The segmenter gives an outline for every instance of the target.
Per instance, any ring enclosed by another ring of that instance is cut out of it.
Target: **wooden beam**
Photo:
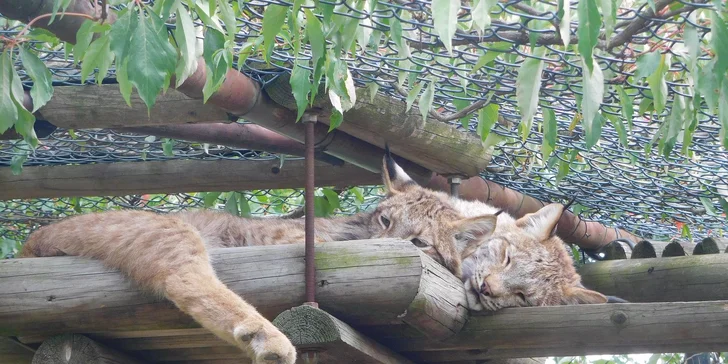
[[[0,364],[22,364],[31,363],[35,350],[30,347],[19,342],[13,338],[4,337],[0,337]]]
[[[602,262],[587,264],[579,268],[579,273],[582,277],[583,284],[604,294],[617,296],[632,302],[665,302],[690,301],[728,300],[728,254],[713,254],[711,255],[697,255],[686,257],[656,258]]]
[[[385,339],[381,342],[415,361],[425,361],[432,351],[483,350],[485,358],[543,356],[559,356],[638,353],[724,351],[728,349],[728,301],[706,302],[638,303],[515,308],[504,309],[488,315],[472,315],[461,332],[445,341],[437,342],[423,338],[403,338]]]
[[[328,363],[335,364],[344,362],[355,363],[382,363],[386,364],[411,363],[410,361],[373,340],[359,333],[348,325],[322,310],[309,306],[304,305],[287,310],[278,315],[273,322],[291,341],[301,353],[302,357],[308,355],[315,355],[320,363]],[[309,351],[314,354],[305,354]]]
[[[37,350],[33,359],[32,364],[141,364],[144,362],[98,343],[82,335],[72,334],[55,336],[43,342]]]
[[[137,93],[133,93],[131,97],[131,107],[126,104],[120,93],[118,84],[104,84],[102,85],[68,86],[54,87],[53,97],[39,111],[45,120],[58,127],[73,129],[82,128],[113,128],[195,123],[216,123],[230,121],[227,113],[221,109],[211,104],[203,104],[200,100],[191,98],[176,90],[170,89],[164,94],[159,95],[155,104],[149,111]]]
[[[275,188],[302,188],[304,184],[304,160],[286,160],[281,168],[279,160],[256,161],[248,160],[170,160],[164,161],[102,163],[97,164],[25,167],[20,175],[13,175],[8,167],[0,169],[0,200],[24,198],[127,195],[132,194],[245,190]],[[380,184],[382,179],[379,175],[348,164],[333,166],[318,160],[315,164],[316,182],[317,186],[335,186],[339,187]]]
[[[100,262],[77,257],[53,257],[0,260],[0,336],[23,336],[112,331],[176,329],[198,327],[193,321],[167,301],[141,293],[119,273],[105,268]],[[465,309],[453,310],[453,306],[466,307],[465,294],[456,277],[431,267],[438,264],[407,241],[382,239],[353,242],[333,242],[318,244],[316,251],[317,298],[321,308],[352,325],[367,325],[407,323],[425,332],[433,328],[433,337],[440,338],[446,333],[454,334],[464,322]],[[270,320],[283,311],[304,301],[304,251],[302,243],[289,245],[215,249],[209,252],[219,277],[230,289],[244,297]],[[448,302],[430,305],[424,297],[428,296],[433,300],[448,296]],[[430,293],[435,286],[443,287],[438,294]],[[428,322],[427,317],[438,320],[439,324]],[[424,279],[427,283],[422,290]]]

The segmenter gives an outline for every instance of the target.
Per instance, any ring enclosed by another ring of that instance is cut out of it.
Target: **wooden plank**
[[[130,108],[121,96],[118,85],[112,84],[103,85],[67,86],[55,86],[53,97],[39,111],[45,120],[58,127],[75,129],[82,128],[110,128],[165,125],[174,124],[223,122],[230,121],[227,113],[221,109],[210,104],[203,104],[202,100],[191,98],[178,91],[171,89],[158,97],[153,107],[149,111],[137,93],[132,93]]]
[[[24,198],[127,195],[132,194],[245,190],[275,188],[300,188],[304,186],[304,160],[287,160],[281,168],[279,160],[260,161],[242,160],[170,160],[164,161],[103,163],[98,164],[25,167],[20,175],[13,175],[9,168],[0,168],[0,200]],[[318,160],[315,164],[316,182],[317,186],[335,186],[340,187],[377,184],[381,183],[381,176],[348,164],[333,166]]]
[[[415,361],[427,357],[430,351],[477,350],[487,350],[486,354],[492,358],[502,357],[555,356],[668,352],[691,352],[724,351],[728,349],[728,301],[712,301],[706,302],[638,303],[516,308],[503,309],[493,314],[471,316],[462,331],[449,339],[439,342],[422,338],[387,339],[381,342]]]
[[[143,362],[116,350],[110,348],[96,342],[82,335],[74,334],[67,334],[53,337],[43,342],[36,352],[32,362],[34,364],[142,364]]]
[[[646,240],[642,240],[636,244],[633,250],[632,250],[630,258],[632,259],[655,258],[657,257],[657,253],[654,246],[650,242]]]
[[[690,301],[728,300],[728,255],[721,254],[682,257],[656,258],[590,263],[579,268],[579,273],[585,286],[607,295],[614,295],[632,302],[665,302]]]
[[[701,242],[697,243],[693,251],[693,255],[718,254],[722,253],[728,245],[728,239],[715,237],[705,237]]]
[[[382,363],[386,364],[411,363],[410,361],[392,351],[373,340],[361,334],[345,323],[322,310],[309,306],[304,305],[287,310],[277,316],[273,322],[292,342],[301,353],[310,350],[314,351],[319,363],[329,363],[333,364],[345,362],[354,363]]]
[[[0,336],[22,336],[113,331],[176,329],[198,327],[193,321],[167,301],[141,293],[119,273],[105,268],[100,262],[78,257],[53,257],[0,260]],[[423,319],[428,316],[442,320],[444,329],[455,330],[460,321],[464,321],[461,311],[453,311],[450,306],[465,306],[465,295],[461,285],[457,290],[447,291],[457,279],[449,274],[434,274],[435,270],[427,268],[436,263],[409,242],[390,239],[379,239],[354,242],[333,242],[318,244],[316,250],[317,298],[322,308],[353,325],[371,325],[407,322],[425,330],[436,325]],[[218,275],[227,286],[257,308],[265,316],[271,319],[281,312],[304,301],[304,250],[302,244],[216,249],[209,251]],[[417,310],[437,309],[416,298],[420,292],[424,274],[431,281],[430,286],[442,285],[443,295],[450,297],[440,312],[422,313]],[[452,312],[454,316],[447,318],[446,312]]]
[[[0,337],[0,364],[31,364],[35,350],[26,345],[23,344],[12,338],[6,337]]]

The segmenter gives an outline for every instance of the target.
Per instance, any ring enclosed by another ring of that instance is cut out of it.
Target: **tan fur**
[[[581,285],[581,278],[575,270],[571,254],[566,250],[564,242],[553,233],[564,207],[559,204],[550,204],[533,213],[516,220],[505,212],[498,215],[495,229],[484,225],[493,224],[482,217],[492,216],[498,212],[497,208],[478,201],[467,201],[452,197],[442,192],[434,192],[444,199],[449,199],[451,204],[460,215],[481,220],[480,235],[455,241],[462,260],[462,277],[467,295],[469,307],[474,310],[495,310],[506,307],[601,303],[607,303],[607,298],[600,293],[586,289]],[[397,170],[397,177],[411,188],[415,183],[401,168]],[[488,296],[482,293],[487,290]]]
[[[126,274],[142,288],[164,296],[206,328],[225,340],[243,349],[255,363],[295,363],[296,351],[288,339],[250,305],[219,281],[209,261],[207,248],[299,243],[304,241],[304,219],[246,219],[212,211],[198,211],[164,215],[139,211],[116,211],[75,216],[42,228],[32,233],[21,252],[20,257],[37,257],[67,255],[82,256],[98,259]],[[385,167],[383,177],[389,195],[373,211],[349,217],[316,220],[316,241],[334,241],[388,237],[410,239],[419,244],[421,249],[460,276],[461,262],[457,244],[468,244],[489,234],[495,224],[495,216],[482,216],[465,219],[450,205],[448,196],[431,191],[397,178],[391,178]]]

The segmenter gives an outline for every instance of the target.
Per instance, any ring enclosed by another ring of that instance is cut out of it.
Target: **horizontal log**
[[[104,196],[154,193],[195,192],[244,190],[278,188],[302,188],[304,184],[305,169],[303,160],[286,160],[281,167],[278,159],[257,161],[247,160],[183,160],[101,163],[97,164],[25,167],[20,175],[13,175],[8,168],[0,168],[0,200],[52,197]],[[380,184],[382,179],[379,175],[348,164],[333,166],[326,163],[315,161],[316,185],[341,187]]]
[[[131,108],[121,96],[118,85],[112,84],[101,85],[67,86],[61,86],[55,87],[53,97],[39,111],[43,118],[55,126],[69,129],[88,128],[111,128],[196,123],[218,123],[230,120],[225,111],[211,104],[204,104],[199,100],[189,97],[178,91],[171,89],[164,94],[159,95],[153,107],[149,110],[137,93],[131,93]]]
[[[35,350],[30,347],[19,342],[12,338],[0,337],[0,364],[26,364],[31,363]]]
[[[191,319],[165,300],[141,293],[119,273],[105,268],[100,262],[78,257],[54,257],[2,260],[0,264],[0,336],[23,336],[114,331],[174,329],[198,327]],[[321,308],[352,325],[369,325],[399,323],[417,324],[420,331],[438,326],[423,319],[428,316],[440,320],[442,329],[432,331],[438,337],[448,330],[452,334],[463,321],[463,311],[454,311],[451,305],[465,307],[465,296],[461,286],[457,290],[447,291],[458,280],[454,276],[442,274],[428,267],[437,264],[409,242],[388,239],[351,242],[334,242],[318,244],[316,251],[317,298]],[[215,249],[210,252],[218,276],[231,289],[245,298],[270,320],[283,311],[304,302],[304,251],[302,243],[292,245]],[[422,280],[430,280],[428,287],[440,285],[450,302],[442,304],[442,308],[424,303],[421,297],[431,293],[421,292]]]
[[[82,335],[74,334],[66,334],[52,337],[41,344],[33,358],[32,364],[143,364],[144,362],[131,357],[123,353],[96,342]]]
[[[483,315],[472,315],[461,332],[447,340],[436,342],[423,338],[405,338],[383,339],[382,343],[417,361],[426,361],[431,351],[482,350],[484,357],[560,356],[638,353],[724,351],[728,349],[728,301],[712,301],[706,302],[638,303],[516,308],[503,309],[493,314]]]
[[[364,364],[368,363],[375,364],[382,363],[386,364],[411,363],[411,362],[371,339],[358,332],[345,323],[322,310],[309,306],[304,305],[287,310],[277,316],[273,323],[289,338],[298,351],[302,352],[301,356],[314,355],[317,362],[322,364],[327,363],[335,364],[344,362]],[[304,353],[308,350],[311,354]]]
[[[682,257],[635,259],[594,263],[585,265],[579,268],[583,284],[604,294],[617,296],[632,302],[662,302],[728,300],[728,254],[713,254]]]

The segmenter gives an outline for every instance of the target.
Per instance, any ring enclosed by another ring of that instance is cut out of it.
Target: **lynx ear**
[[[526,215],[516,221],[516,225],[531,234],[536,236],[541,240],[545,240],[552,236],[553,231],[554,231],[563,211],[563,205],[557,203],[553,203],[543,207],[535,213],[526,214]]]
[[[564,291],[564,298],[562,299],[562,303],[567,305],[576,304],[598,304],[607,303],[608,301],[606,296],[598,292],[579,287],[567,287]]]
[[[467,242],[465,247],[461,254],[461,259],[464,259],[472,254],[485,242],[487,237],[491,235],[495,229],[497,221],[497,215],[484,215],[479,217],[468,218],[456,221],[450,224],[459,232],[458,240]]]
[[[383,159],[382,174],[383,182],[388,195],[392,195],[404,190],[409,186],[416,185],[417,183],[396,163],[391,154],[388,145],[385,145],[385,155]]]

